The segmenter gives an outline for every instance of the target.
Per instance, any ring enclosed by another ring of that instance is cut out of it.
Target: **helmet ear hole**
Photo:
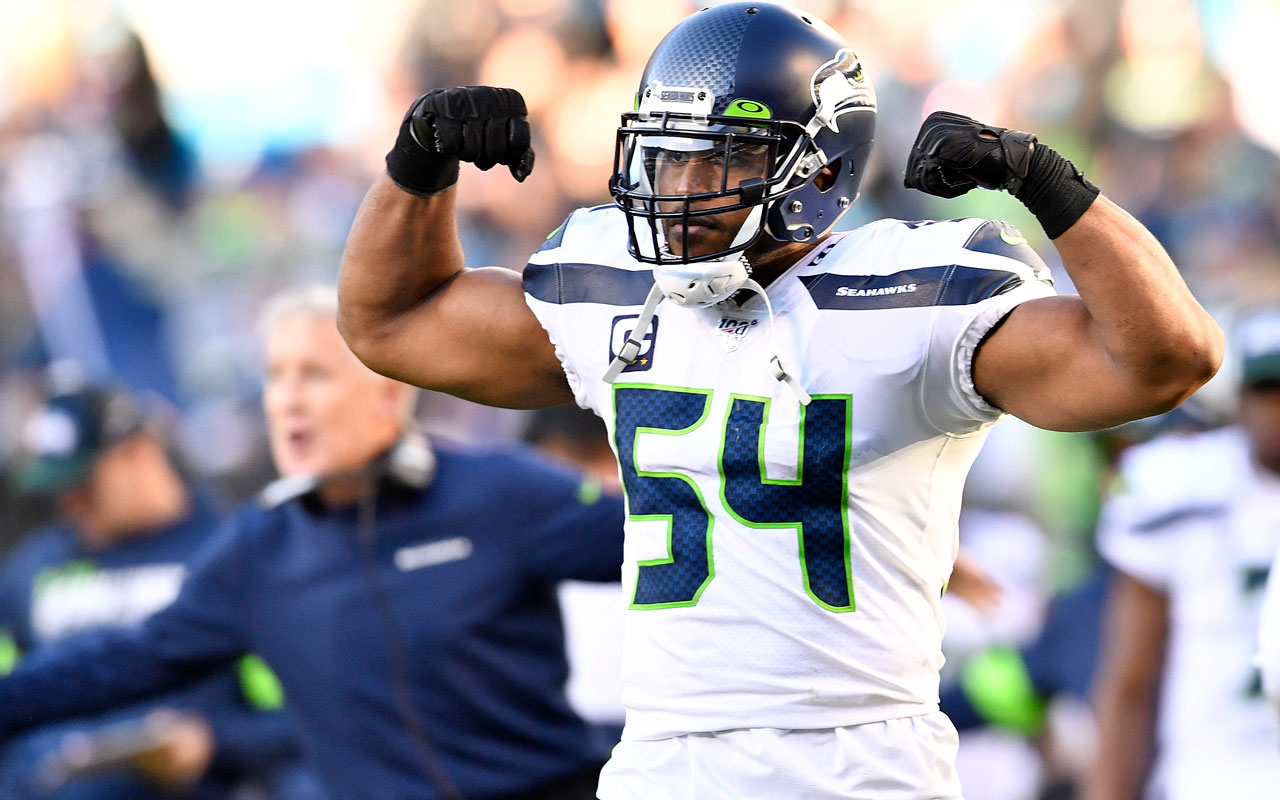
[[[843,158],[837,158],[836,160],[828,164],[814,176],[814,186],[820,192],[825,193],[831,190],[837,184],[843,168]]]

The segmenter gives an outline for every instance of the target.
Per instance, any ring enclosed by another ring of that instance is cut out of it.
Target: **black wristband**
[[[387,174],[394,183],[406,192],[422,197],[429,197],[445,190],[457,182],[459,174],[459,159],[428,151],[416,141],[411,130],[411,122],[407,116],[401,127],[394,146],[386,156]]]
[[[1037,219],[1050,239],[1056,239],[1072,226],[1092,204],[1101,190],[1084,177],[1079,168],[1052,148],[1036,142],[1026,177],[1015,195]]]

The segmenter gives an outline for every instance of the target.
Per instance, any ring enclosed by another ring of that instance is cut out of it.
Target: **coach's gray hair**
[[[282,290],[268,299],[259,315],[258,326],[261,341],[266,342],[278,324],[285,319],[300,316],[331,321],[336,325],[338,312],[338,294],[336,286],[328,284],[314,284],[306,286]],[[401,422],[408,426],[413,422],[420,391],[415,387],[404,383],[407,390],[404,405],[401,411]]]
[[[259,317],[258,328],[260,337],[265,340],[282,319],[297,316],[303,316],[334,320],[336,325],[338,309],[338,294],[335,286],[323,284],[312,285],[282,290],[268,299]]]

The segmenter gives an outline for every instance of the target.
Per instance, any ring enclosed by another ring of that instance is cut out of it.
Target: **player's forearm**
[[[384,175],[377,180],[364,198],[349,236],[339,275],[339,328],[352,350],[365,361],[376,360],[379,343],[395,336],[400,326],[441,286],[464,269],[464,258],[457,231],[455,215],[455,187],[428,198],[417,197],[402,190]]]
[[[1054,241],[1089,314],[1089,334],[1106,352],[1117,371],[1148,395],[1155,407],[1174,407],[1211,378],[1221,363],[1224,339],[1221,330],[1194,298],[1168,255],[1150,232],[1121,208],[1100,194],[1083,216]]]
[[[1152,703],[1133,699],[1129,702],[1112,692],[1104,692],[1097,700],[1099,735],[1095,768],[1086,781],[1084,800],[1137,800],[1141,795],[1150,764],[1153,729]]]

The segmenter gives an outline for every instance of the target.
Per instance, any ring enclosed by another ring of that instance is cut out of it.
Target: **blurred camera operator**
[[[87,385],[64,370],[52,372],[55,387],[45,403],[26,421],[16,477],[20,490],[54,496],[60,520],[26,538],[0,568],[0,652],[0,674],[39,661],[76,635],[96,631],[111,635],[166,609],[178,594],[191,557],[215,529],[218,519],[208,497],[188,485],[141,404],[125,391],[105,385]],[[254,709],[232,661],[187,687],[155,695],[146,701],[96,718],[40,728],[11,742],[0,762],[0,795],[10,800],[32,797],[139,800],[164,797],[223,798],[250,776],[265,779],[297,755],[292,723],[278,710]],[[55,779],[44,770],[71,741],[86,741],[143,721],[152,733],[145,757],[120,763],[120,768],[72,780]]]
[[[232,519],[198,559],[176,602],[135,630],[75,641],[21,665],[0,686],[0,736],[33,724],[107,707],[190,681],[254,651],[276,671],[299,724],[301,747],[335,799],[506,798],[524,800],[591,798],[605,754],[593,746],[587,724],[571,712],[563,692],[568,669],[556,585],[566,579],[617,581],[622,560],[622,500],[601,492],[597,483],[518,451],[436,449],[407,428],[413,389],[367,370],[349,351],[336,330],[336,292],[327,286],[280,295],[264,313],[266,375],[264,397],[272,454],[282,477]]]

